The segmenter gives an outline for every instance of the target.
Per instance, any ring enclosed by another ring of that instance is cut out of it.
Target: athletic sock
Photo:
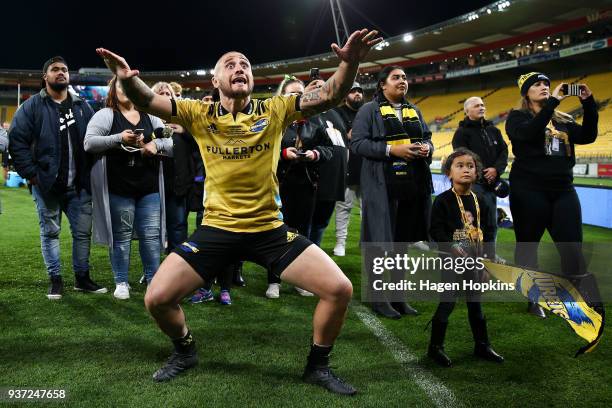
[[[195,353],[196,348],[195,347],[195,341],[192,336],[192,335],[189,329],[185,336],[177,339],[173,339],[172,341],[177,352],[183,354],[191,354]]]
[[[318,367],[328,367],[329,363],[329,357],[333,347],[333,345],[326,346],[318,345],[313,343],[311,346],[310,351],[308,358],[308,366],[313,368]]]

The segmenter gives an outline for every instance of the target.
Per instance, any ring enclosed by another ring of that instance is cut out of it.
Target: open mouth
[[[233,79],[231,83],[234,84],[242,84],[246,85],[247,83],[247,82],[246,78],[242,77],[238,77],[234,79]]]

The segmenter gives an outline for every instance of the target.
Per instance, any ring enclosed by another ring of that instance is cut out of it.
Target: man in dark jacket
[[[336,201],[336,244],[333,251],[334,256],[344,256],[350,218],[350,212],[356,200],[360,200],[359,180],[362,160],[360,156],[349,150],[348,168],[346,182],[345,196],[343,201]],[[342,106],[334,108],[344,122],[344,130],[350,143],[352,133],[352,123],[359,109],[364,104],[364,97],[362,88],[358,82],[354,82]]]
[[[472,189],[481,195],[491,209],[489,222],[495,226],[494,238],[497,232],[497,222],[496,217],[497,199],[493,187],[505,171],[508,160],[508,149],[500,131],[489,121],[485,119],[486,108],[482,99],[476,96],[465,99],[464,108],[466,116],[464,120],[460,122],[452,141],[453,149],[464,147],[476,153],[481,159],[483,166],[483,173]]]
[[[9,147],[16,171],[29,182],[39,218],[42,254],[50,280],[48,299],[61,299],[63,288],[61,273],[59,242],[62,210],[66,215],[70,224],[73,241],[73,268],[75,275],[74,290],[95,293],[106,293],[107,289],[100,286],[89,278],[89,262],[92,210],[90,184],[90,159],[84,151],[83,142],[87,125],[93,114],[93,110],[87,103],[68,91],[70,73],[63,57],[53,57],[43,64],[43,89],[24,103],[16,113],[9,132],[11,142]]]

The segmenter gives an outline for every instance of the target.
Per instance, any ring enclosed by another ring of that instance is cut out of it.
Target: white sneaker
[[[345,256],[345,245],[340,243],[337,243],[333,250],[333,255],[336,256],[342,257]]]
[[[122,300],[129,299],[130,295],[129,291],[130,287],[128,283],[126,282],[122,282],[117,284],[113,296],[118,299]]]
[[[308,291],[303,289],[296,286],[295,289],[301,296],[310,297],[310,296],[314,296],[314,294]]]
[[[279,298],[280,294],[280,284],[276,283],[271,283],[265,293],[266,297],[272,299]]]

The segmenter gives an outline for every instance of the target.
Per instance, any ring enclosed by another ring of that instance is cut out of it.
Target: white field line
[[[460,403],[457,399],[452,391],[448,388],[437,378],[429,372],[416,364],[417,358],[403,343],[381,324],[381,323],[366,307],[354,305],[352,308],[360,319],[389,351],[397,362],[399,362],[404,370],[413,381],[423,390],[436,406],[442,408],[461,407]]]

